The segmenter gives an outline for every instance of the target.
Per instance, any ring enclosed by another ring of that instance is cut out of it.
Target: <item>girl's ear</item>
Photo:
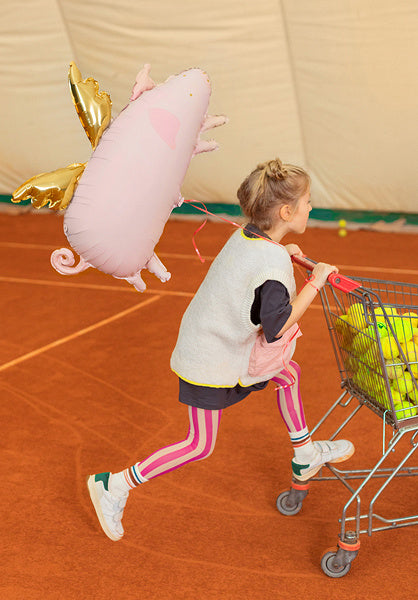
[[[290,206],[286,204],[285,204],[281,206],[279,211],[279,215],[282,220],[288,222],[290,219],[292,215],[292,212]]]

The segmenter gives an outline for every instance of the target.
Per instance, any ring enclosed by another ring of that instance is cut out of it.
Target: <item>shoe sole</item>
[[[104,533],[113,541],[119,541],[123,536],[116,537],[110,530],[107,525],[102,512],[101,507],[100,500],[97,494],[96,489],[94,475],[90,475],[92,476],[87,477],[87,485],[90,497],[98,519]]]
[[[305,481],[311,478],[325,465],[329,463],[332,464],[343,462],[349,459],[354,454],[355,448],[353,445],[351,449],[347,454],[332,461],[328,461],[314,468],[301,476],[298,476],[293,473],[293,477],[299,481]]]

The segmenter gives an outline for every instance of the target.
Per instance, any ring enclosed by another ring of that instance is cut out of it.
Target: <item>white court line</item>
[[[59,287],[96,290],[135,293],[140,293],[131,286],[127,285],[123,286],[92,284],[73,283],[65,281],[42,280],[22,278],[4,277],[0,276],[0,282],[11,283],[20,283],[34,285],[41,285],[53,287]],[[147,289],[142,293],[149,294],[154,294],[185,297],[191,297],[195,294],[191,292],[186,292],[166,290]]]
[[[0,372],[39,355],[51,349],[71,341],[121,318],[160,299],[162,296],[155,296],[131,307],[112,316],[102,320],[92,325],[75,332],[65,337],[32,351],[4,364],[0,365]]]
[[[354,270],[362,272],[394,273],[416,275],[418,275],[418,270],[412,269],[406,269],[386,267],[370,266],[348,265],[338,264],[340,271],[347,276],[349,276],[349,271]],[[58,246],[25,243],[5,242],[0,242],[0,247],[20,248],[44,250],[55,250]],[[161,258],[169,258],[189,260],[198,260],[196,254],[159,253],[158,251],[157,255]],[[203,256],[208,261],[213,261],[215,257],[213,256]]]

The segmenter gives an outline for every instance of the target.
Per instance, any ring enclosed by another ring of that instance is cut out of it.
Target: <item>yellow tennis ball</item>
[[[394,317],[390,317],[389,319],[394,329],[396,336],[400,342],[404,344],[410,341],[413,337],[413,329],[410,320],[404,318],[399,316]]]
[[[347,315],[348,319],[347,320],[350,325],[355,328],[359,330],[363,330],[367,327],[367,323],[365,313],[365,309],[361,303],[354,303],[348,308]]]
[[[386,359],[385,364],[386,362],[386,368],[389,379],[396,379],[402,376],[405,368],[405,363],[399,358],[395,358],[394,360],[390,359]]]
[[[418,379],[418,363],[412,363],[408,366],[410,366],[410,369],[415,379]]]
[[[413,363],[417,363],[418,359],[418,347],[413,341],[409,341],[406,345],[403,346],[405,355],[406,355],[408,362]]]
[[[391,391],[393,402],[394,404],[402,402],[406,397],[406,396],[407,395],[403,394],[397,390],[393,389],[393,387],[391,387]]]
[[[388,305],[383,305],[383,308],[381,307],[376,308],[375,311],[376,321],[385,323],[386,317],[393,317],[398,315],[397,309]]]
[[[381,340],[382,352],[385,359],[393,359],[399,357],[399,349],[394,337],[391,334]]]
[[[346,237],[347,235],[347,230],[345,229],[339,229],[338,232],[339,237]]]
[[[414,386],[412,390],[409,393],[408,391],[408,396],[409,400],[416,404],[418,404],[418,391]]]
[[[410,372],[404,371],[402,376],[397,378],[393,380],[391,385],[392,389],[396,390],[405,395],[412,390],[414,386]]]
[[[394,403],[394,408],[398,419],[403,419],[415,416],[418,412],[418,407],[410,403],[406,400],[402,400],[404,401]]]
[[[418,314],[414,312],[410,311],[403,314],[402,313],[402,318],[409,319],[412,327],[414,329],[418,328]]]

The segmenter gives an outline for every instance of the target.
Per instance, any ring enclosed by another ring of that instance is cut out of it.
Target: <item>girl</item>
[[[171,357],[171,368],[179,377],[179,401],[188,405],[190,425],[187,437],[181,441],[159,450],[140,462],[115,474],[107,472],[88,477],[89,493],[101,525],[107,536],[114,541],[121,539],[124,532],[121,521],[129,491],[147,481],[190,462],[207,458],[213,451],[223,409],[242,400],[253,391],[264,389],[271,378],[278,384],[278,404],[280,413],[287,427],[294,452],[292,470],[294,478],[304,481],[315,475],[326,462],[342,462],[354,453],[354,445],[346,440],[312,442],[305,421],[299,386],[301,369],[291,358],[300,332],[297,322],[336,267],[323,263],[317,264],[305,286],[297,295],[290,255],[303,253],[296,244],[281,245],[282,238],[289,233],[302,234],[305,230],[310,210],[310,178],[303,169],[275,159],[260,165],[244,180],[237,193],[243,213],[250,223],[234,233],[216,258],[183,316],[176,346]]]

